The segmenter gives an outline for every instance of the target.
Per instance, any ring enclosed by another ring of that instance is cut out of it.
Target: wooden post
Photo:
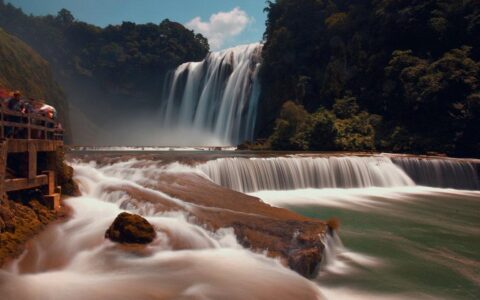
[[[32,135],[31,136],[32,131],[31,128],[31,122],[30,113],[28,113],[27,116],[27,139],[31,139]]]
[[[35,178],[37,175],[37,151],[35,143],[31,142],[29,143],[28,144],[28,178],[31,179]]]
[[[52,195],[55,194],[56,185],[55,184],[55,172],[53,171],[44,171],[43,174],[47,175],[48,179],[48,195]]]
[[[0,142],[0,201],[2,200],[4,196],[6,191],[5,186],[5,181],[7,164],[8,146],[8,141],[3,139]]]

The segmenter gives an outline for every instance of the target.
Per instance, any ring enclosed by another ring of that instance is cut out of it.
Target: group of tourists
[[[56,121],[57,113],[55,108],[45,103],[45,100],[41,99],[24,99],[19,91],[16,91],[8,93],[4,90],[0,90],[0,97],[1,105],[4,111],[7,110],[4,120],[8,122],[21,123],[25,123],[29,121],[23,117],[23,115],[32,114],[49,119],[52,121]],[[4,135],[8,138],[26,138],[26,130],[15,128],[11,126],[5,126],[5,130]],[[46,122],[39,119],[35,119],[31,121],[33,125],[38,125],[61,130],[61,124],[57,122]],[[33,134],[34,136],[30,138],[45,138],[41,131],[36,130]],[[18,113],[14,115],[8,115],[8,111]]]

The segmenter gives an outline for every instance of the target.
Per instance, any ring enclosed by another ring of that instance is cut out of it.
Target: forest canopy
[[[124,22],[119,25],[112,25],[102,28],[83,22],[77,21],[70,11],[63,9],[59,11],[57,15],[37,16],[27,15],[17,8],[0,0],[0,27],[25,41],[49,61],[60,75],[70,77],[80,76],[92,78],[103,83],[108,87],[127,91],[143,88],[146,82],[152,85],[157,84],[163,77],[167,71],[187,61],[195,61],[202,60],[209,51],[208,41],[200,34],[196,34],[182,25],[167,19],[158,24],[149,23],[140,25],[130,22]]]
[[[287,108],[281,105],[289,100],[303,107],[307,113],[325,121],[331,119],[339,99],[353,98],[360,111],[377,116],[374,128],[375,136],[374,149],[381,150],[412,152],[424,152],[433,151],[459,155],[480,155],[480,38],[480,2],[473,0],[424,0],[420,1],[378,0],[279,0],[268,2],[265,10],[268,15],[261,74],[262,84],[262,123],[259,133],[265,135],[271,130],[275,129],[274,135],[279,132],[283,118],[280,111]],[[359,145],[365,150],[371,149],[372,143],[360,143],[356,140],[346,145],[347,150],[357,149]],[[369,138],[372,124],[365,124],[368,128],[362,136]],[[329,138],[328,143],[337,143],[335,138]]]

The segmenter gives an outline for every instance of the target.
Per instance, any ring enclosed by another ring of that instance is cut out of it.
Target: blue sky
[[[16,6],[22,8],[24,12],[36,15],[55,14],[62,8],[70,10],[77,19],[103,27],[109,24],[118,24],[124,21],[131,21],[137,23],[144,23],[148,22],[159,23],[165,18],[182,23],[188,27],[204,34],[209,38],[213,50],[225,48],[241,44],[257,42],[261,40],[265,27],[265,15],[263,11],[265,0],[6,0]]]

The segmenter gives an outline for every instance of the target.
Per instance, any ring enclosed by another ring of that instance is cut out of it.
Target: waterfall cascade
[[[215,183],[243,192],[251,192],[261,190],[282,190],[312,188],[352,188],[376,186],[385,187],[414,185],[413,181],[387,157],[331,157],[325,158],[277,157],[275,158],[254,158],[250,159],[238,158],[226,158],[210,161],[200,167]]]
[[[393,162],[402,168],[415,183],[419,185],[435,187],[480,190],[480,178],[478,172],[474,163],[466,161],[443,159],[423,159],[411,157],[404,157],[400,158],[392,158]]]
[[[374,187],[391,187],[421,185],[465,189],[480,189],[480,181],[473,163],[464,161],[444,160],[430,160],[410,158],[392,158],[384,156],[374,157],[318,157],[314,158],[298,157],[254,158],[222,158],[205,163],[199,167],[211,180],[220,185],[242,192],[252,192],[262,190],[284,190],[314,188],[351,188]]]
[[[180,66],[168,76],[165,86],[160,111],[163,128],[172,129],[194,128],[216,136],[224,144],[237,144],[244,141],[253,139],[260,88],[257,78],[260,63],[262,44],[252,44],[216,52],[210,53],[204,61],[186,63]]]

